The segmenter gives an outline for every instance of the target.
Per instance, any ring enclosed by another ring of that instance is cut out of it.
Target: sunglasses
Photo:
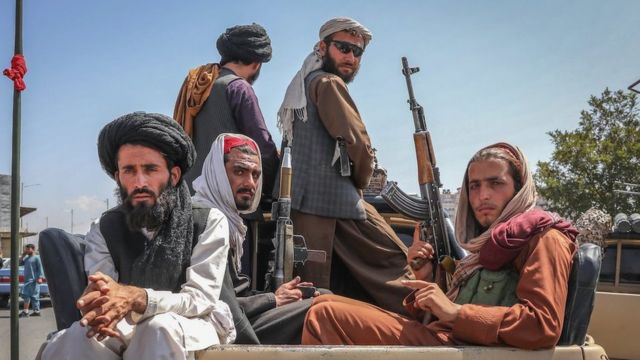
[[[341,52],[343,54],[347,54],[351,52],[353,52],[354,57],[361,57],[364,51],[364,49],[354,44],[348,42],[335,40],[332,40],[329,42],[333,43],[337,50]]]

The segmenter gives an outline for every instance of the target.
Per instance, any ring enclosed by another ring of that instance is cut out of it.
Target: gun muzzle
[[[284,149],[284,154],[282,160],[281,170],[280,177],[280,181],[279,198],[290,198],[291,194],[292,165],[291,164],[291,148],[287,146]]]

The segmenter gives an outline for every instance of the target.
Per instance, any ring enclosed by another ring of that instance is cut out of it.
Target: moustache
[[[145,194],[149,195],[155,199],[153,200],[157,199],[158,195],[151,190],[147,188],[139,188],[141,189],[136,189],[129,193],[126,200],[130,203],[132,201],[134,196],[140,194]]]
[[[255,190],[254,190],[250,188],[241,188],[236,191],[237,194],[248,194],[252,196],[255,194]]]
[[[481,203],[481,204],[475,207],[475,210],[494,209],[498,207],[495,204],[491,203]]]

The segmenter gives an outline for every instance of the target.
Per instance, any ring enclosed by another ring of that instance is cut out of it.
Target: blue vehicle
[[[11,260],[7,258],[4,260],[2,268],[0,270],[0,308],[4,308],[8,307],[9,303],[11,287],[11,271],[10,264]],[[48,285],[46,279],[44,279],[40,287],[40,297],[49,297],[49,290]],[[19,268],[19,285],[21,289],[24,281],[23,270],[24,272],[22,265]]]

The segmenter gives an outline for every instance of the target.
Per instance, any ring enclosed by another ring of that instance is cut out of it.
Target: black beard
[[[245,201],[247,202],[243,201],[242,202],[236,199],[235,203],[236,205],[237,210],[242,211],[244,211],[250,209],[253,203],[253,198],[250,199],[252,200]],[[239,189],[238,189],[237,193],[241,191],[241,190],[245,190],[250,191],[249,189],[245,188],[241,188]]]
[[[160,189],[160,195],[158,196],[147,188],[135,190],[130,194],[127,194],[126,190],[119,184],[119,191],[120,199],[124,205],[127,214],[126,219],[130,230],[134,231],[138,231],[144,228],[151,231],[159,229],[164,223],[168,221],[174,207],[178,202],[178,188],[173,186],[169,181],[165,186]],[[154,197],[155,201],[154,205],[149,206],[145,201],[135,206],[132,203],[133,196],[140,193],[145,193]]]
[[[253,84],[258,78],[260,74],[261,68],[260,66],[256,72],[247,79],[247,82],[249,82],[249,84],[253,85]]]
[[[354,79],[357,74],[359,67],[354,68],[354,70],[350,75],[341,73],[337,67],[336,60],[332,57],[327,48],[326,55],[323,60],[322,70],[326,72],[334,74],[340,77],[346,84],[350,83]]]

